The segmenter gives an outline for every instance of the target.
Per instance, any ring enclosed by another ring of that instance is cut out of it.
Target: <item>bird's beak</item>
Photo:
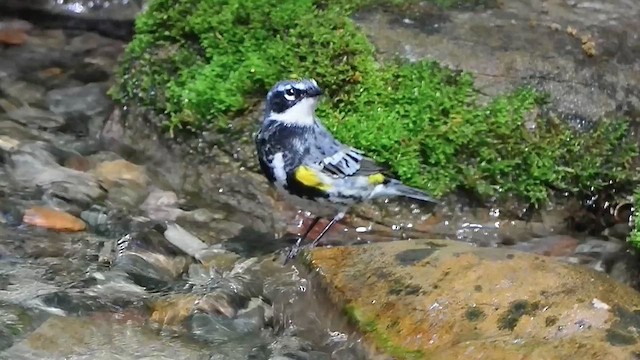
[[[310,81],[312,84],[312,85],[307,91],[307,97],[317,97],[322,95],[323,94],[322,91],[315,80],[311,79]]]

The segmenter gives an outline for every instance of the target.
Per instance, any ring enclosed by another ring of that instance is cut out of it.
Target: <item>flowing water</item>
[[[266,190],[261,176],[241,167],[235,167],[222,155],[207,160],[206,177],[195,164],[179,164],[164,154],[137,152],[99,140],[106,120],[118,113],[106,93],[113,78],[114,66],[126,43],[91,32],[64,28],[42,28],[19,19],[0,18],[0,246],[0,359],[364,359],[373,357],[338,309],[328,301],[313,274],[309,274],[301,261],[282,267],[279,251],[287,242],[274,240],[273,234],[283,229],[268,220],[274,211],[286,220],[284,229],[294,233],[310,221],[300,214],[255,200]],[[527,220],[514,220],[513,212],[459,205],[459,197],[431,215],[403,203],[361,210],[346,226],[336,228],[329,240],[336,244],[431,236],[448,238],[491,247],[504,246],[558,257],[615,274],[622,281],[635,284],[627,269],[633,263],[624,247],[628,218],[588,227],[591,232],[575,233],[576,225],[602,220],[574,201],[562,202]],[[231,180],[225,178],[226,171],[241,174]]]

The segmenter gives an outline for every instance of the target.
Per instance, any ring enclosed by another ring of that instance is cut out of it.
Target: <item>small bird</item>
[[[315,218],[289,252],[285,260],[285,264],[296,256],[301,244],[321,218],[331,218],[330,222],[310,244],[313,248],[331,227],[343,218],[352,205],[379,198],[405,197],[429,203],[439,203],[429,195],[417,189],[405,185],[388,175],[384,169],[357,149],[340,143],[320,122],[315,113],[322,91],[314,79],[304,79],[299,81],[291,80],[281,81],[274,85],[267,95],[264,116],[261,126],[255,137],[258,158],[261,169],[266,177],[288,201],[299,209],[309,210],[314,209]]]

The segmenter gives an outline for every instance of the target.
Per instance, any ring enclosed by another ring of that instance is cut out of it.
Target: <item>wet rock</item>
[[[23,360],[36,358],[59,359],[76,359],[89,358],[98,360],[103,359],[139,359],[143,358],[164,360],[179,359],[199,360],[205,358],[206,354],[205,350],[183,342],[179,339],[175,338],[162,337],[152,331],[133,324],[129,324],[113,321],[97,321],[91,318],[65,317],[53,316],[25,339],[11,347],[3,355],[10,359]]]
[[[576,247],[574,251],[575,254],[590,255],[605,255],[610,253],[614,253],[618,251],[624,247],[624,243],[617,241],[606,241],[592,238],[581,244]]]
[[[161,221],[175,221],[178,216],[182,215],[186,212],[179,208],[179,203],[177,194],[172,191],[165,191],[154,187],[149,193],[148,197],[144,201],[140,207],[147,215],[150,219]]]
[[[5,165],[13,181],[20,187],[42,190],[67,201],[86,206],[106,194],[92,175],[60,166],[55,158],[47,149],[50,145],[40,142],[25,142],[20,144],[8,154],[8,160]]]
[[[103,20],[133,21],[135,17],[143,8],[144,1],[112,0],[70,0],[66,1],[50,0],[20,1],[22,0],[7,0],[3,2],[2,7],[11,10],[33,10],[42,12],[51,16],[60,15],[68,16],[72,18],[82,19]]]
[[[623,0],[606,2],[550,0],[520,1],[501,2],[498,6],[482,9],[439,11],[433,9],[427,1],[411,7],[409,11],[395,10],[389,12],[373,11],[360,13],[356,19],[383,55],[393,56],[397,54],[411,60],[431,59],[451,67],[475,74],[477,88],[490,97],[524,84],[528,84],[550,93],[555,114],[582,128],[586,126],[586,119],[594,120],[603,117],[626,115],[637,116],[640,105],[640,77],[637,68],[639,38],[629,35],[629,30],[640,26],[640,3]]]
[[[163,235],[170,243],[189,255],[197,259],[199,258],[199,254],[209,247],[209,246],[177,224],[173,223],[166,223],[167,228]]]
[[[53,209],[40,207],[33,207],[25,211],[23,219],[24,223],[31,225],[59,231],[68,231],[72,232],[85,230],[86,224],[80,219],[65,212]]]
[[[99,164],[91,171],[101,183],[107,188],[113,187],[116,183],[124,181],[130,181],[141,186],[147,186],[149,179],[143,167],[132,163],[122,159],[118,160],[108,161]]]
[[[143,200],[147,197],[148,189],[140,184],[130,181],[124,181],[109,188],[106,203],[109,207],[116,208],[133,209],[143,202]]]
[[[7,306],[5,305],[0,308],[0,352],[13,345],[15,339],[21,336],[32,328],[33,317],[26,311],[18,306]]]
[[[64,161],[64,166],[75,170],[84,172],[88,171],[91,167],[91,164],[89,160],[85,157],[79,155],[77,156],[72,156],[68,158]]]
[[[91,231],[110,238],[117,237],[121,237],[131,230],[131,223],[134,221],[126,211],[120,211],[117,209],[109,209],[104,206],[94,205],[80,213],[80,218],[86,222]],[[108,243],[113,245],[111,240]]]
[[[205,331],[201,328],[208,328],[213,332],[220,332],[220,328],[211,324],[225,323],[230,331],[226,336],[236,336],[240,334],[259,330],[263,328],[268,316],[273,316],[269,305],[256,298],[249,301],[238,301],[234,297],[233,291],[214,291],[203,294],[191,293],[165,297],[152,301],[150,305],[152,313],[151,320],[155,323],[163,327],[167,326],[172,327],[183,325],[188,321],[191,331],[200,332]],[[220,334],[214,336],[219,338]]]
[[[153,229],[145,229],[141,231],[134,231],[120,238],[117,243],[115,259],[113,263],[113,268],[126,273],[139,285],[151,288],[163,287],[179,278],[188,268],[191,263],[192,259],[170,243],[160,233]]]
[[[38,106],[43,105],[43,101],[45,93],[45,89],[42,86],[18,80],[14,80],[10,81],[4,81],[0,82],[0,93],[14,103],[18,103],[20,102]]]
[[[557,235],[555,236],[550,236],[541,238],[537,238],[527,241],[519,243],[509,248],[511,249],[534,253],[547,256],[566,256],[573,253],[579,245],[579,240],[569,236]]]
[[[193,309],[193,313],[189,317],[185,325],[190,330],[190,335],[198,339],[214,343],[225,342],[235,338],[245,337],[259,334],[264,327],[266,310],[269,306],[259,299],[253,299],[247,303],[247,307],[239,312],[230,305],[235,305],[224,301],[228,298],[219,293],[207,294],[196,303]]]
[[[7,116],[11,119],[17,122],[31,127],[47,129],[55,129],[59,128],[65,124],[65,120],[61,117],[48,111],[26,106],[7,112]]]
[[[152,302],[150,306],[151,310],[151,315],[150,320],[162,327],[179,325],[191,314],[194,304],[199,300],[199,295],[189,294],[187,295],[178,295],[156,300]]]
[[[580,267],[560,263],[550,258],[499,249],[477,248],[458,242],[435,240],[414,240],[354,247],[320,248],[313,250],[309,258],[311,266],[318,271],[333,301],[341,306],[378,349],[396,358],[425,357],[432,359],[451,359],[471,356],[475,358],[565,358],[569,357],[627,359],[633,347],[617,344],[608,334],[623,332],[628,344],[638,342],[637,328],[640,322],[623,331],[625,317],[610,309],[621,308],[631,313],[640,307],[640,295],[630,288],[616,283],[605,275]]]
[[[33,26],[29,23],[25,21],[17,20],[11,20],[7,21],[0,21],[0,44],[11,45],[21,45],[26,41],[28,37],[27,32],[32,29]]]
[[[113,39],[101,36],[101,35],[91,32],[87,32],[74,37],[70,40],[68,44],[65,48],[65,50],[75,53],[85,53],[91,50],[94,50],[101,47],[112,46],[115,42]]]
[[[48,92],[46,96],[46,101],[50,110],[66,119],[69,130],[82,134],[87,133],[91,136],[96,135],[100,130],[113,105],[111,101],[106,95],[107,85],[103,83],[91,83],[86,85],[74,87],[55,89]]]

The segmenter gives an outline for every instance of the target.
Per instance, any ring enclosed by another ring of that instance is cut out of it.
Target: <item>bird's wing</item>
[[[373,160],[365,156],[362,151],[350,147],[342,146],[336,150],[336,152],[329,156],[324,157],[319,163],[322,172],[335,177],[367,176],[386,173],[386,170],[380,166]]]

